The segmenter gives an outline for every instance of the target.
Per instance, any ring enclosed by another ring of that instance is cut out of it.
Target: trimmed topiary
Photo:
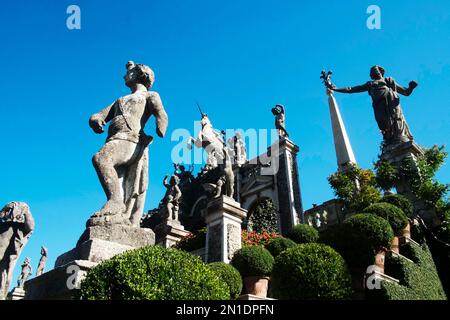
[[[390,195],[385,195],[381,200],[381,202],[385,203],[389,203],[396,206],[402,210],[407,217],[410,217],[413,213],[413,206],[410,200],[404,196],[399,194],[388,194]]]
[[[148,246],[119,255],[100,264],[88,271],[86,277],[82,282],[78,298],[90,300],[218,300],[229,299],[229,290],[226,283],[198,257],[176,249],[166,249],[159,246]]]
[[[292,240],[298,244],[309,243],[313,243],[318,241],[319,239],[319,234],[317,230],[313,227],[306,224],[299,224],[295,226],[288,232],[287,237]]]
[[[408,224],[408,220],[404,212],[398,207],[394,205],[387,203],[376,203],[371,205],[364,210],[365,213],[369,213],[374,214],[383,218],[387,220],[391,226],[393,230],[395,235],[401,235],[402,231]]]
[[[342,224],[325,231],[321,234],[321,242],[331,246],[342,255],[349,266],[357,268],[365,268],[374,263],[374,257],[383,248],[390,249],[394,234],[390,225],[385,219],[373,214],[358,214],[349,218]]]
[[[242,248],[235,253],[232,259],[231,263],[240,273],[242,277],[255,276],[269,276],[273,267],[274,259],[268,250],[261,246],[250,246]]]
[[[291,247],[295,246],[296,244],[293,240],[286,238],[276,238],[269,242],[266,246],[266,248],[272,255],[275,258],[282,252]]]
[[[344,260],[335,250],[328,246],[323,244],[310,243],[306,244],[297,245],[288,249],[283,252],[276,258],[272,274],[272,291],[275,298],[282,299],[289,299],[328,300],[349,299],[352,293],[351,284],[351,278]]]
[[[230,294],[230,298],[233,300],[237,298],[240,294],[242,290],[243,285],[241,276],[238,270],[232,266],[223,262],[215,262],[208,264],[209,268],[213,270],[228,286]]]

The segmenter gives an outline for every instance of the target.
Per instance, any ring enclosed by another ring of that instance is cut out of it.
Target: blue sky
[[[129,59],[150,65],[157,75],[154,90],[159,92],[170,118],[168,134],[165,139],[156,139],[150,149],[150,182],[146,210],[155,207],[163,195],[162,178],[172,170],[170,151],[176,143],[170,141],[170,133],[179,127],[193,130],[193,121],[200,118],[194,102],[199,100],[217,128],[272,128],[274,121],[269,109],[278,102],[286,106],[287,127],[292,139],[300,146],[299,167],[304,208],[329,199],[333,196],[325,178],[336,170],[336,165],[327,100],[319,76],[322,69],[332,69],[337,86],[361,84],[368,80],[369,68],[375,64],[384,66],[387,74],[405,86],[414,78],[420,84],[412,96],[401,99],[404,112],[417,143],[427,146],[449,143],[450,101],[450,6],[449,0],[419,1],[268,1],[264,0],[224,1],[198,0],[154,1],[42,0],[3,3],[0,14],[0,38],[2,142],[0,200],[2,204],[15,200],[28,202],[37,221],[36,230],[20,259],[30,256],[36,269],[41,243],[49,247],[49,269],[57,256],[73,247],[84,229],[85,222],[106,200],[91,163],[91,158],[104,142],[105,136],[95,135],[88,126],[88,117],[129,91],[123,84],[124,66]],[[381,139],[373,115],[370,98],[367,94],[337,96],[357,160],[362,167],[370,167],[377,156]],[[81,30],[67,30],[66,25],[66,9],[71,3],[81,7]],[[380,5],[382,16],[382,30],[368,30],[366,8],[372,4]],[[443,181],[450,182],[450,166],[446,165],[437,176]],[[154,134],[153,122],[146,130]]]

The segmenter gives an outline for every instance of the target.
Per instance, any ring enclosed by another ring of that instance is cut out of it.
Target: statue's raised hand
[[[417,87],[418,85],[418,83],[417,82],[413,80],[414,81],[410,81],[409,83],[409,87],[413,89]]]
[[[102,127],[106,124],[105,123],[103,120],[99,119],[93,119],[91,118],[89,122],[90,127],[92,128],[94,132],[99,134],[104,132],[104,128]]]

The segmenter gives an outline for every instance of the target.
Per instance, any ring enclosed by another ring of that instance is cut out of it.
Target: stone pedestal
[[[390,145],[384,147],[381,159],[389,162],[399,168],[401,166],[403,159],[410,158],[415,161],[419,156],[423,155],[424,151],[413,141],[401,143],[394,145]],[[396,183],[396,188],[398,193],[408,198],[412,203],[415,210],[414,214],[420,216],[426,223],[426,224],[432,228],[440,224],[440,222],[434,210],[426,209],[424,203],[414,195],[412,191],[410,181],[406,179],[402,179]]]
[[[151,229],[147,229],[124,225],[107,225],[103,226],[98,226],[88,227],[81,236],[75,248],[59,256],[56,260],[54,269],[26,282],[25,285],[26,294],[25,299],[72,299],[81,281],[88,270],[103,261],[111,258],[118,254],[141,247],[155,244],[155,235]]]
[[[178,221],[165,221],[160,224],[154,229],[156,240],[156,244],[165,247],[163,248],[168,248],[173,246],[184,237],[188,235],[190,232],[184,229],[183,225]]]
[[[16,287],[10,292],[9,297],[10,300],[20,300],[24,299],[26,293],[24,289],[22,288]]]
[[[206,261],[209,263],[219,261],[229,263],[236,251],[241,248],[241,226],[243,219],[247,216],[247,211],[241,208],[240,204],[233,199],[223,195],[222,197],[214,199],[208,203],[206,216],[205,219],[207,226],[206,249]]]

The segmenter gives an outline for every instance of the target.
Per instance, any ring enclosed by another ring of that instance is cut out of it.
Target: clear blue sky
[[[273,119],[269,109],[278,102],[287,107],[287,126],[292,138],[300,147],[299,166],[304,207],[330,199],[333,195],[325,178],[336,170],[336,165],[327,100],[318,75],[323,68],[332,69],[337,86],[361,84],[368,80],[369,68],[375,64],[384,66],[388,75],[405,85],[414,78],[420,84],[412,96],[403,98],[402,103],[405,115],[417,142],[426,146],[449,143],[450,95],[450,2],[446,0],[420,1],[310,1],[229,1],[195,0],[149,1],[39,0],[2,3],[0,18],[0,60],[2,75],[0,82],[2,129],[0,204],[15,200],[28,202],[37,221],[36,230],[20,259],[30,256],[36,269],[41,243],[48,247],[50,256],[48,268],[52,267],[56,257],[74,246],[89,216],[105,202],[104,195],[90,160],[104,142],[105,136],[95,135],[88,126],[88,117],[128,91],[123,83],[124,65],[129,60],[149,64],[157,74],[154,89],[160,93],[171,120],[166,139],[156,139],[150,150],[150,183],[146,209],[153,208],[163,195],[162,178],[172,170],[170,152],[175,143],[170,141],[170,133],[177,128],[191,129],[199,116],[193,99],[200,101],[218,128],[272,128]],[[368,94],[337,96],[357,160],[362,167],[370,167],[377,156],[380,139]],[[366,9],[371,4],[380,5],[382,12],[382,30],[368,30]],[[66,9],[72,3],[81,7],[81,30],[66,29]],[[441,180],[450,182],[450,166],[446,165],[438,175]],[[152,123],[147,130],[155,130]]]

